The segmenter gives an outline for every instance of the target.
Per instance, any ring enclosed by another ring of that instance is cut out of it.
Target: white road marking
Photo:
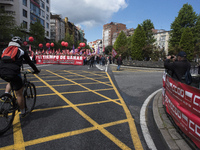
[[[147,144],[149,148],[149,149],[156,150],[157,150],[157,149],[152,139],[147,126],[146,121],[147,123],[146,118],[146,111],[148,104],[154,95],[158,92],[162,90],[162,88],[158,90],[151,94],[145,101],[142,106],[140,113],[140,124],[143,134],[144,137]]]

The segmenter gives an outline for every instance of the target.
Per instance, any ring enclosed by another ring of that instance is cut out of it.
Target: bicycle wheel
[[[33,110],[36,102],[36,89],[34,84],[29,82],[26,86],[24,90],[24,100],[25,104],[26,112],[29,113]]]
[[[11,126],[15,115],[16,105],[14,98],[9,94],[6,93],[0,96],[0,135],[6,132],[10,127]]]

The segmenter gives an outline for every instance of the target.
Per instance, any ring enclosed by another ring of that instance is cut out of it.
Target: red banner
[[[166,110],[170,115],[173,119],[179,128],[196,144],[199,149],[200,147],[200,89],[193,87],[177,81],[167,75],[164,77],[163,75],[163,103],[166,107]]]
[[[83,56],[70,56],[54,55],[36,55],[36,63],[39,64],[58,64],[73,65],[83,65]]]
[[[117,54],[117,53],[113,47],[112,51],[112,55],[114,58]]]

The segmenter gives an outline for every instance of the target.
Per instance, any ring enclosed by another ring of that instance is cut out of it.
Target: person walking
[[[122,64],[122,60],[121,53],[117,59],[117,63],[118,67],[117,65],[117,71],[119,71]]]

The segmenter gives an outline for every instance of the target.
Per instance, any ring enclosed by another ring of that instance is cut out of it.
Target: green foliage
[[[119,55],[120,54],[121,54],[125,52],[126,51],[125,47],[127,43],[127,39],[126,34],[122,31],[121,31],[116,40],[113,46],[113,47]]]
[[[23,26],[22,24],[19,26],[15,26],[13,30],[13,34],[12,32],[13,36],[18,36],[22,38],[22,40],[25,40],[26,38],[26,36],[28,36],[26,32],[26,30]]]
[[[194,11],[191,5],[188,4],[184,4],[182,8],[181,8],[179,12],[178,17],[176,17],[174,21],[171,25],[170,37],[169,46],[171,47],[175,47],[175,45],[179,45],[180,39],[181,41],[181,36],[184,30],[184,29],[188,27],[192,29],[193,32],[193,34],[195,30],[194,29],[197,19],[197,15]]]
[[[73,49],[73,44],[75,48],[79,45],[77,43],[75,46],[74,41],[73,35],[71,35],[68,33],[66,33],[64,41],[67,42],[68,42],[68,46],[67,49],[71,49],[69,50]]]
[[[158,61],[160,57],[160,53],[156,48],[156,51],[155,49],[151,55],[151,60],[156,61]]]
[[[3,11],[0,8],[0,41],[3,42],[1,41],[5,42],[9,42],[11,39],[15,24],[14,18],[13,15],[8,14]]]
[[[186,27],[181,37],[180,43],[180,47],[184,50],[182,51],[185,51],[187,55],[187,59],[191,61],[193,59],[194,51],[194,42],[193,35],[191,29],[187,27],[187,29]]]
[[[200,15],[198,15],[197,20],[195,25],[193,34],[194,36],[194,40],[195,44],[196,44],[200,43]]]
[[[105,47],[105,54],[108,55],[112,54],[112,50],[113,46],[112,45],[108,45],[110,46]]]
[[[131,55],[132,59],[139,60],[143,60],[144,58],[142,52],[143,47],[146,45],[146,37],[145,32],[142,26],[140,25],[139,24],[137,28],[136,28],[134,33],[132,37],[131,48]]]
[[[31,46],[34,48],[37,48],[37,50],[39,46],[37,46],[41,43],[43,43],[43,45],[44,47],[46,43],[45,42],[45,30],[43,26],[41,25],[39,20],[33,24],[30,24],[30,28],[29,32],[30,36],[33,36],[34,40],[35,41],[31,42]]]
[[[151,57],[151,55],[153,52],[154,46],[152,45],[145,45],[142,49],[142,53],[144,58],[146,59],[144,60],[149,60],[149,57]]]
[[[144,21],[143,22],[141,25],[143,28],[145,32],[147,40],[146,43],[149,45],[153,45],[153,44],[156,40],[153,35],[152,29],[154,29],[154,26],[150,19],[148,19]]]

